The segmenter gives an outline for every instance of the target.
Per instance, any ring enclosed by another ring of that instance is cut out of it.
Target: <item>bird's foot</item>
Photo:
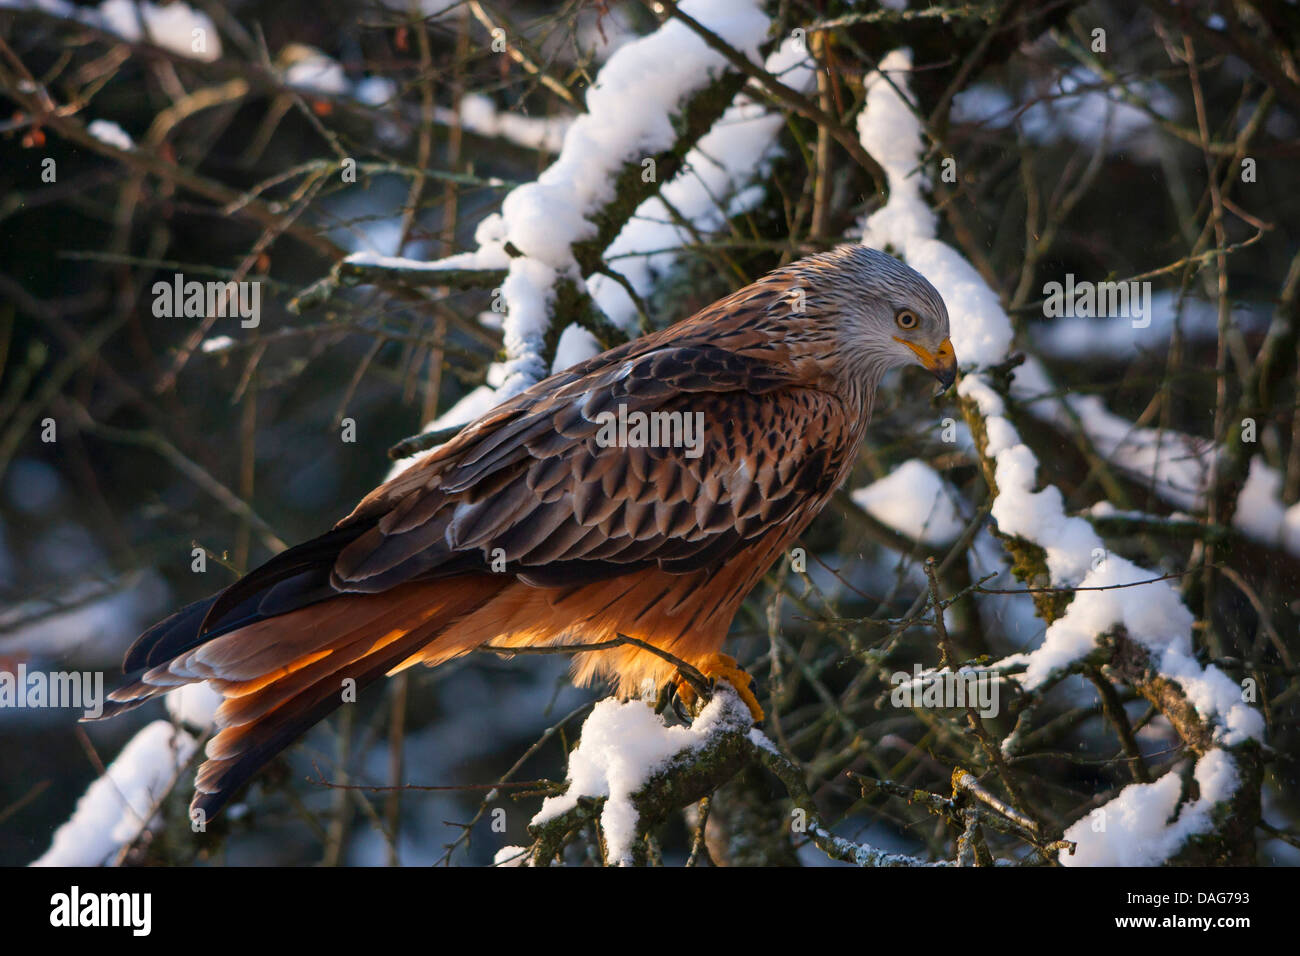
[[[727,682],[747,706],[755,723],[761,723],[765,716],[754,692],[755,679],[739,666],[735,659],[728,655],[715,653],[696,663],[697,670],[710,682],[710,689],[720,680]],[[700,698],[694,683],[679,673],[672,682],[677,700],[694,714]]]

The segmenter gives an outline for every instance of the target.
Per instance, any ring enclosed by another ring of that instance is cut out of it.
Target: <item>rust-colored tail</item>
[[[127,654],[127,668],[149,666],[134,682],[112,693],[102,717],[110,717],[183,684],[205,680],[225,698],[216,715],[217,734],[207,743],[206,761],[199,770],[192,810],[201,810],[209,820],[267,761],[362,687],[400,665],[468,615],[488,604],[511,581],[507,576],[475,573],[434,581],[411,582],[378,594],[343,593],[280,613],[235,612],[235,621],[207,631],[203,630],[220,595],[184,609],[143,635]]]

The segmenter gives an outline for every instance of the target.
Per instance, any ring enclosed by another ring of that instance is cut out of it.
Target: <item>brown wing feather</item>
[[[830,491],[838,469],[827,467],[827,448],[848,452],[853,440],[848,417],[835,396],[793,384],[790,370],[713,346],[672,346],[603,365],[548,394],[521,396],[523,410],[502,410],[496,427],[514,436],[505,442],[497,430],[479,428],[474,437],[422,464],[418,476],[402,475],[376,492],[356,513],[372,520],[384,501],[390,510],[339,553],[332,579],[339,590],[380,591],[422,575],[437,575],[444,564],[474,554],[484,570],[503,558],[506,572],[536,586],[556,586],[579,580],[598,580],[653,566],[681,572],[721,563],[768,526],[786,519],[804,497]],[[704,424],[696,449],[602,444],[602,414],[616,415],[621,412],[689,416]]]

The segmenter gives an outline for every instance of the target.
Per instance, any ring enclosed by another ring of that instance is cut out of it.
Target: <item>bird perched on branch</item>
[[[845,246],[785,266],[663,331],[633,341],[558,373],[499,405],[364,498],[332,531],[285,551],[210,598],[191,604],[144,633],[127,652],[123,669],[137,678],[111,695],[107,717],[189,682],[206,681],[224,697],[197,781],[193,809],[211,816],[266,762],[342,702],[344,692],[418,663],[433,666],[475,650],[561,644],[615,644],[575,655],[573,673],[579,685],[605,677],[623,697],[674,680],[680,659],[708,678],[729,680],[759,720],[763,717],[748,678],[721,650],[732,619],[748,592],[806,528],[848,474],[870,417],[875,390],[888,368],[919,362],[948,387],[957,375],[945,304],[927,279],[890,256],[862,246]]]

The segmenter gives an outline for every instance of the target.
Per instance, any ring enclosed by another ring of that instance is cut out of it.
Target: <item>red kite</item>
[[[949,387],[957,375],[945,304],[926,278],[886,254],[860,246],[846,246],[785,266],[669,328],[620,346],[546,379],[496,407],[369,495],[329,532],[280,554],[218,594],[185,608],[144,633],[127,652],[123,668],[137,680],[112,694],[108,716],[186,683],[206,680],[224,697],[198,778],[193,806],[211,816],[267,761],[340,704],[344,686],[357,687],[417,663],[433,666],[479,648],[605,642],[622,635],[649,643],[715,677],[727,677],[761,720],[746,674],[720,652],[733,617],[748,592],[803,531],[848,474],[869,419],[876,387],[888,368],[919,362]],[[674,678],[673,663],[642,648],[627,645],[575,655],[574,678],[579,685],[604,677],[625,697]]]

